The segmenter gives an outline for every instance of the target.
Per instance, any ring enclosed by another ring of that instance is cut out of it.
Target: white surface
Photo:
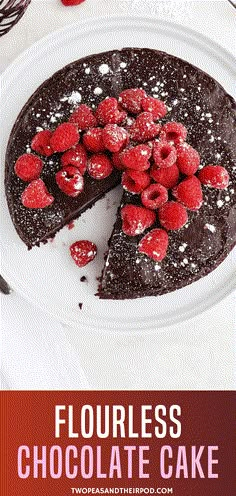
[[[121,337],[98,336],[85,328],[80,328],[77,333],[68,328],[64,330],[76,349],[92,387],[99,388],[113,388],[200,389],[221,389],[233,388],[233,356],[235,301],[230,297],[211,311],[206,313],[201,317],[181,326],[174,326],[162,335],[147,336]],[[85,17],[89,14],[93,16],[112,13],[117,13],[127,7],[127,2],[110,1],[109,5],[101,0],[88,0],[77,9],[73,8],[66,9],[53,0],[47,0],[47,6],[44,10],[43,20],[39,21],[40,0],[33,1],[27,13],[19,24],[3,40],[4,55],[0,60],[3,66],[25,47],[29,46],[35,40],[51,30],[51,18],[55,28]],[[207,19],[211,13],[211,26],[208,22],[208,35],[213,39],[218,39],[219,28],[224,35],[220,43],[233,52],[233,8],[225,2],[178,2],[182,9],[182,24],[191,26],[194,17],[194,27],[201,32],[205,31]],[[181,22],[176,16],[177,9],[163,10],[163,2],[156,2],[156,15]],[[140,13],[141,3],[130,0],[128,8],[133,8],[133,13]],[[8,326],[8,334],[14,339],[15,328],[13,320]],[[32,319],[32,330],[41,318],[41,314],[35,311],[35,321]],[[12,369],[11,364],[4,353],[4,366],[8,371]],[[45,337],[51,326],[51,321],[49,318],[43,332]],[[10,387],[22,387],[16,376]],[[22,373],[25,377],[25,386],[27,389],[27,370],[23,366]],[[30,336],[30,325],[25,322],[26,336]],[[25,341],[25,350],[30,349],[30,339]],[[63,342],[58,340],[59,349],[63,350]],[[12,313],[16,315],[14,302],[12,300]],[[4,333],[4,344],[9,342]],[[34,26],[37,17],[37,34]],[[145,4],[151,9],[149,0]],[[14,298],[10,295],[8,302]],[[173,5],[177,2],[168,2]],[[23,314],[27,312],[27,307]]]
[[[10,297],[2,297],[2,317],[4,325],[3,339],[2,372],[5,383],[5,388],[16,389],[46,389],[50,390],[55,389],[88,389],[89,385],[79,362],[77,354],[66,338],[63,327],[56,321],[51,319],[44,313],[38,310],[35,313],[35,308],[26,302],[15,293],[12,293]]]

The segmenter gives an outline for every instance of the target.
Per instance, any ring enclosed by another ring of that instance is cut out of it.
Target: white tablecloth
[[[192,320],[149,336],[112,336],[97,334],[85,328],[79,328],[77,334],[34,307],[17,294],[13,293],[9,296],[1,296],[2,318],[2,387],[14,389],[81,389],[85,388],[106,389],[233,389],[234,384],[235,310],[235,296],[231,295],[217,306]],[[139,15],[150,14],[189,26],[213,39],[233,53],[235,49],[235,13],[232,6],[226,1],[213,1],[199,0],[191,1],[115,0],[87,0],[78,7],[64,8],[59,0],[32,0],[31,4],[23,18],[7,35],[0,39],[0,70],[4,69],[20,52],[48,33],[60,27],[90,16],[94,17],[129,12]]]

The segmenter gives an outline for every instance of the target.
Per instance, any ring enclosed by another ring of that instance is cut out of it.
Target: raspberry
[[[26,154],[21,155],[17,160],[14,167],[15,174],[21,179],[27,182],[39,178],[40,175],[43,167],[43,163],[41,159],[33,154],[28,153],[24,153]]]
[[[187,129],[180,123],[178,123],[173,121],[171,122],[167,122],[163,127],[160,134],[160,137],[163,141],[172,142],[176,145],[179,144],[185,140],[187,136]]]
[[[100,180],[104,179],[109,176],[112,172],[113,168],[111,160],[104,154],[94,154],[90,159],[88,162],[87,168],[89,175],[95,179]]]
[[[227,171],[223,166],[217,165],[207,165],[200,171],[198,177],[201,183],[209,187],[215,188],[218,189],[224,189],[228,187],[229,181],[229,175]]]
[[[49,193],[44,182],[40,179],[34,180],[26,187],[21,196],[22,203],[25,207],[34,209],[43,208],[50,206],[54,202],[54,197],[51,195]]]
[[[90,151],[96,153],[105,151],[105,147],[103,141],[102,134],[103,136],[103,130],[100,128],[91,128],[84,134],[83,139],[83,143],[89,152]]]
[[[187,209],[192,210],[199,210],[203,202],[203,197],[202,193],[201,184],[199,180],[196,176],[192,176],[180,182],[174,189],[173,194],[177,200],[181,202]]]
[[[31,145],[32,150],[33,150],[41,155],[45,156],[49,156],[53,154],[53,151],[50,145],[50,141],[52,134],[53,133],[49,130],[42,130],[35,135],[32,140]]]
[[[66,6],[73,6],[78,5],[85,1],[86,0],[61,0],[63,5]]]
[[[77,124],[79,130],[83,131],[88,129],[97,125],[97,121],[96,118],[93,113],[92,109],[88,106],[84,104],[81,104],[71,115],[69,119],[69,122],[76,124]]]
[[[72,197],[76,197],[83,191],[84,183],[83,176],[82,176],[77,168],[72,166],[67,166],[62,169],[56,173],[56,181],[59,188],[67,195]]]
[[[115,168],[119,170],[124,170],[125,168],[125,167],[122,162],[122,152],[117,152],[112,154],[112,162]]]
[[[144,190],[141,194],[141,200],[144,206],[152,210],[158,209],[159,208],[165,203],[168,201],[168,192],[166,188],[160,184],[152,184]]]
[[[92,242],[87,240],[81,240],[73,243],[70,247],[70,252],[71,256],[78,267],[83,267],[85,266],[94,259],[97,253],[97,249],[96,245]]]
[[[65,123],[60,124],[56,129],[52,135],[50,142],[50,144],[54,152],[63,152],[70,148],[78,143],[79,139],[79,134],[76,125],[69,123],[65,122]]]
[[[105,147],[107,149],[112,152],[118,152],[127,144],[129,139],[127,131],[123,128],[115,124],[107,124],[103,130],[102,136]]]
[[[87,154],[85,148],[82,144],[79,144],[64,153],[61,157],[61,162],[63,167],[70,166],[76,167],[82,175],[84,174],[86,170],[87,158]]]
[[[128,89],[121,92],[119,96],[119,102],[123,108],[132,114],[138,114],[142,109],[142,101],[145,96],[146,96],[146,92],[144,90],[135,88],[136,89]]]
[[[137,118],[135,122],[130,128],[130,135],[133,140],[137,142],[144,142],[152,139],[156,137],[159,133],[161,128],[160,124],[156,124],[154,123],[152,114],[149,112],[142,112]]]
[[[170,167],[176,162],[177,154],[176,150],[174,146],[167,142],[161,142],[163,141],[159,142],[154,142],[153,149],[153,155],[154,161],[157,166],[161,168],[166,168]]]
[[[168,246],[168,235],[166,231],[162,229],[153,229],[144,236],[139,243],[138,248],[139,252],[144,254],[156,261],[160,261],[165,258]]]
[[[120,124],[125,120],[127,115],[126,112],[122,111],[119,110],[118,102],[116,98],[110,97],[111,98],[107,98],[101,102],[100,103],[97,108],[96,113],[96,117],[100,125],[104,126],[107,124]]]
[[[149,146],[142,144],[131,148],[125,149],[121,156],[121,160],[123,164],[126,168],[142,171],[147,170],[150,166],[149,158],[151,157],[151,150]]]
[[[200,164],[200,157],[197,151],[189,145],[186,142],[185,144],[177,146],[177,165],[181,173],[190,176],[194,174],[197,170]]]
[[[142,107],[145,112],[149,112],[153,115],[153,120],[156,120],[161,118],[165,116],[167,112],[166,104],[162,101],[152,97],[147,97],[142,100]]]
[[[150,176],[158,183],[164,186],[169,189],[170,188],[174,187],[178,182],[179,176],[179,170],[175,163],[174,165],[171,166],[167,168],[164,168],[160,169],[153,165],[150,171]]]
[[[141,192],[150,185],[150,178],[148,173],[146,172],[142,172],[134,170],[130,169],[132,170],[127,170],[123,173],[122,178],[122,185],[125,190],[130,192],[131,193],[137,194]]]
[[[134,236],[138,235],[142,233],[155,222],[156,217],[154,212],[143,207],[136,206],[131,204],[126,204],[121,210],[122,224],[122,228],[123,232],[129,236]]]
[[[160,208],[158,212],[159,214],[159,219],[160,223],[165,229],[170,230],[175,230],[179,229],[185,225],[188,219],[188,217],[186,209],[183,205],[174,201],[168,201]]]

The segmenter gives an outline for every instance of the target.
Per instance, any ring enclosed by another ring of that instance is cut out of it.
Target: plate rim
[[[235,65],[235,58],[232,53],[210,38],[186,26],[170,21],[159,19],[154,19],[150,16],[133,15],[129,16],[125,15],[113,15],[108,17],[102,16],[94,18],[88,17],[78,24],[78,22],[66,25],[50,33],[38,40],[16,57],[1,75],[1,81],[7,86],[14,75],[11,73],[14,69],[34,54],[37,57],[35,48],[44,49],[51,40],[60,41],[61,35],[72,30],[80,30],[88,27],[88,22],[91,29],[91,23],[98,27],[103,22],[114,22],[118,25],[123,22],[138,23],[142,25],[147,22],[158,28],[161,24],[162,28],[170,27],[185,36],[188,34],[195,40],[206,47],[210,44],[210,50],[217,53],[219,59],[219,50],[222,59],[230,68],[231,72],[236,72],[234,69]],[[92,322],[84,322],[80,319],[75,321],[68,316],[62,319],[53,311],[39,303],[38,300],[32,297],[25,291],[18,288],[11,279],[3,268],[2,273],[16,291],[27,300],[37,307],[41,309],[54,318],[71,327],[79,327],[81,324],[92,330],[102,333],[114,334],[118,335],[151,334],[162,331],[179,323],[188,321],[202,314],[219,303],[232,293],[235,289],[234,279],[231,276],[228,288],[223,287],[216,295],[209,305],[209,299],[201,301],[196,310],[191,310],[183,309],[179,315],[171,322],[163,323],[158,324],[158,318],[155,325],[155,316],[148,325],[143,322],[137,327],[137,324],[132,327],[130,323],[121,322],[121,329],[117,330],[117,322],[102,322],[100,317],[96,325],[94,316]],[[87,321],[92,319],[86,317]]]
[[[81,21],[79,26],[77,22],[69,24],[54,31],[47,34],[35,42],[29,47],[22,51],[6,68],[0,75],[0,80],[4,80],[7,76],[9,77],[12,69],[15,65],[19,65],[22,60],[35,49],[36,46],[44,45],[44,43],[66,31],[69,31],[78,27],[80,29],[87,24],[92,22],[97,23],[105,20],[108,21],[138,21],[147,21],[165,26],[171,26],[177,30],[181,31],[185,34],[188,33],[199,41],[200,38],[207,46],[209,41],[212,49],[214,46],[214,51],[224,53],[227,59],[224,59],[224,63],[229,61],[230,69],[236,73],[236,67],[234,70],[236,58],[231,52],[221,45],[207,36],[193,29],[176,22],[157,18],[154,19],[152,16],[131,15],[112,15],[108,17],[100,16],[95,18],[87,17]]]

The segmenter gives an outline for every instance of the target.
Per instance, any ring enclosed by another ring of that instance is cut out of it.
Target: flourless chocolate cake
[[[99,182],[86,172],[84,176],[84,189],[78,196],[74,197],[63,194],[55,180],[55,175],[61,168],[59,152],[43,158],[44,166],[40,177],[55,200],[46,208],[28,208],[23,205],[21,197],[26,185],[15,173],[14,169],[17,158],[31,150],[31,142],[34,135],[42,129],[54,130],[61,123],[66,122],[79,104],[87,104],[94,110],[105,97],[119,98],[121,91],[130,88],[141,88],[150,96],[165,102],[168,112],[160,121],[162,126],[168,121],[175,121],[184,125],[188,131],[187,142],[201,155],[200,169],[209,164],[221,164],[229,173],[229,183],[225,189],[214,189],[202,184],[203,204],[199,210],[188,210],[188,220],[181,229],[168,231],[169,242],[166,256],[159,262],[140,252],[138,247],[143,234],[128,236],[122,228],[121,209],[127,204],[142,206],[140,195],[125,190],[111,237],[98,292],[100,298],[122,299],[164,294],[187,285],[204,276],[217,267],[231,251],[236,242],[236,148],[235,103],[218,82],[201,70],[182,60],[166,53],[149,49],[127,48],[90,56],[70,64],[59,71],[40,86],[24,106],[15,123],[10,136],[6,154],[6,172],[5,176],[6,194],[11,217],[18,234],[29,249],[52,238],[62,227],[78,216],[121,181],[121,171],[115,168],[109,176]],[[158,216],[151,228],[159,229],[161,225]],[[175,200],[173,192],[169,191],[169,201]]]

